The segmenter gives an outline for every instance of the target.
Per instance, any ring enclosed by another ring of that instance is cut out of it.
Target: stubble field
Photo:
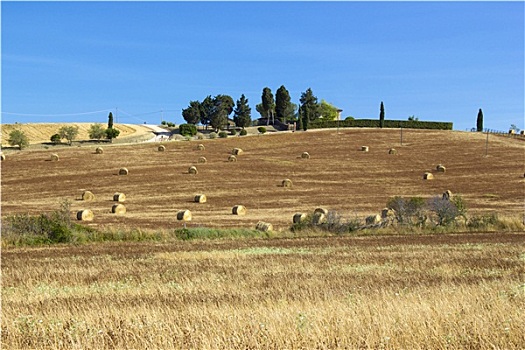
[[[380,212],[391,196],[432,198],[448,190],[463,196],[471,213],[495,212],[517,216],[522,215],[524,208],[524,161],[525,144],[522,140],[491,136],[487,157],[485,146],[486,136],[478,133],[403,130],[403,146],[400,146],[400,130],[344,129],[336,130],[314,131],[222,139],[166,142],[166,152],[157,151],[158,144],[148,143],[133,145],[104,146],[104,154],[95,154],[95,146],[62,148],[57,150],[29,151],[10,155],[2,164],[2,215],[21,213],[39,213],[58,209],[60,202],[66,199],[72,201],[72,210],[91,209],[95,216],[91,226],[132,227],[146,229],[169,229],[182,227],[175,217],[178,210],[188,209],[194,216],[188,226],[223,228],[242,227],[253,228],[258,221],[270,222],[277,229],[288,229],[295,212],[311,213],[316,207],[324,207],[346,217],[362,217]],[[112,200],[115,191],[126,194],[127,214],[120,216],[111,213]],[[231,210],[234,205],[243,205],[248,209],[245,216],[233,216]],[[234,162],[227,162],[230,151],[237,147],[245,152]],[[91,190],[97,198],[91,202],[80,201],[83,190]],[[192,202],[195,194],[205,194],[208,202],[201,204]],[[424,172],[434,172],[435,180],[423,181]],[[280,185],[286,177],[293,181],[293,187],[285,188]],[[128,176],[117,176],[120,167],[125,167],[130,171]],[[434,170],[439,163],[446,167],[446,173],[438,173]],[[58,153],[60,159],[57,163],[49,160],[52,152]],[[198,175],[188,174],[188,167],[197,166]],[[370,146],[370,152],[360,152],[362,145]],[[399,151],[397,155],[387,154],[391,147]],[[301,159],[302,152],[309,152],[310,159]],[[200,156],[208,159],[205,164],[197,163]],[[198,143],[206,147],[202,152],[197,149]]]
[[[525,345],[522,323],[525,316],[525,233],[400,234],[276,239],[168,240],[160,242],[114,242],[2,249],[2,349],[143,349],[332,349],[336,348],[407,349],[422,348],[523,349]],[[58,162],[48,161],[51,151],[31,150],[9,155],[2,163],[2,216],[20,213],[36,214],[56,210],[63,199],[72,200],[72,209],[91,208],[95,214],[94,221],[86,224],[98,228],[136,228],[168,231],[183,225],[174,217],[180,208],[194,212],[189,227],[253,228],[258,220],[270,222],[278,229],[287,230],[296,211],[310,212],[320,205],[350,218],[379,212],[392,195],[431,197],[450,190],[463,196],[471,214],[495,212],[512,216],[523,216],[524,194],[524,141],[499,137],[489,139],[488,157],[485,157],[485,134],[435,131],[404,131],[401,147],[399,130],[364,130],[317,131],[198,141],[165,143],[166,152],[157,152],[158,144],[104,146],[104,154],[94,154],[94,147],[68,147],[55,150],[61,156]],[[110,213],[113,192],[125,192],[127,213],[119,216]],[[245,216],[232,216],[231,206],[242,203],[249,210]],[[235,163],[226,161],[233,147],[245,150]],[[82,190],[92,190],[96,196],[95,202],[80,201]],[[191,202],[196,193],[206,193],[209,202],[201,204]],[[431,181],[423,181],[422,175],[429,170],[437,176]],[[440,162],[448,168],[443,175],[433,171]],[[284,178],[292,179],[292,189],[279,186]],[[119,167],[128,167],[129,176],[117,176]],[[197,165],[198,175],[186,173],[190,165]],[[300,159],[303,151],[310,152],[311,159]],[[370,146],[370,153],[360,152],[361,145]],[[400,154],[388,155],[388,149],[395,147]],[[196,163],[201,155],[207,158],[207,164]],[[196,150],[199,142],[205,145],[205,151]]]

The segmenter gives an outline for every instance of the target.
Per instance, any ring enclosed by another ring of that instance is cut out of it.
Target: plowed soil
[[[72,202],[72,216],[80,209],[91,209],[96,216],[89,226],[117,226],[151,229],[179,228],[183,225],[176,217],[177,210],[189,209],[194,217],[187,225],[191,227],[213,227],[220,228],[243,227],[253,228],[258,221],[270,222],[277,229],[289,228],[295,212],[311,213],[317,206],[334,210],[345,218],[362,217],[380,212],[391,196],[431,198],[449,190],[465,199],[470,213],[495,212],[501,214],[522,215],[524,211],[525,186],[524,171],[525,142],[518,139],[490,135],[486,150],[486,135],[468,132],[403,130],[403,145],[400,145],[400,130],[354,129],[335,130],[310,130],[306,132],[280,133],[223,139],[165,142],[166,152],[157,151],[158,144],[148,143],[129,145],[104,145],[104,154],[95,154],[95,146],[70,147],[59,149],[59,162],[51,162],[49,150],[27,150],[11,154],[2,164],[2,216],[19,213],[39,213],[56,210],[65,198]],[[125,192],[127,213],[123,215],[111,214],[114,192]],[[96,195],[95,201],[87,202],[80,200],[83,190],[91,190]],[[247,214],[243,216],[232,215],[232,207],[239,204],[246,206]],[[244,149],[235,162],[227,162],[234,147]],[[201,204],[192,202],[195,194],[206,194],[208,201]],[[287,178],[294,182],[291,188],[283,188],[280,183]],[[118,172],[121,167],[129,169],[129,176],[119,176]],[[425,172],[433,172],[434,180],[422,180]],[[197,166],[198,175],[188,174],[188,167]],[[446,166],[446,173],[435,172],[438,164]],[[388,154],[389,148],[396,148],[398,155]],[[361,146],[370,146],[370,152],[361,152]],[[302,159],[301,154],[307,151],[311,159]],[[203,156],[207,158],[205,165],[197,161]],[[198,150],[197,145],[203,143],[205,150]]]

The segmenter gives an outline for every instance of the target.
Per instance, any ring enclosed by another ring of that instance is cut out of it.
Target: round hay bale
[[[515,130],[514,129],[510,129],[509,132],[509,134],[513,134],[511,135],[515,134]]]
[[[235,205],[232,209],[232,214],[235,215],[245,215],[247,210],[245,206],[241,205]]]
[[[51,161],[59,161],[59,156],[56,154],[51,154],[51,158],[50,156]]]
[[[262,231],[265,232],[271,231],[273,230],[273,226],[272,224],[260,221],[256,224],[256,230]]]
[[[365,152],[369,152],[369,147],[367,146],[361,146],[361,151]]]
[[[320,212],[315,212],[312,218],[312,222],[314,225],[318,225],[326,222],[326,216],[324,213]]]
[[[439,172],[444,172],[442,173],[446,172],[446,170],[445,166],[444,166],[440,164],[436,166],[436,170]]]
[[[442,199],[446,200],[450,200],[451,199],[453,195],[451,191],[449,190],[448,190],[444,192],[442,196]]]
[[[126,199],[126,195],[123,193],[118,193],[118,192],[113,195],[113,201],[120,202],[124,202]]]
[[[197,147],[197,149],[202,151],[205,150],[205,146],[203,144],[199,144]]]
[[[294,224],[298,224],[302,222],[306,219],[307,215],[304,213],[295,213],[293,217],[293,222]]]
[[[319,207],[314,210],[314,214],[318,213],[322,213],[322,214],[326,215],[328,214],[328,210],[324,208]]]
[[[301,154],[301,158],[306,159],[310,159],[310,154],[308,152],[304,152]]]
[[[98,154],[103,154],[104,152],[103,148],[102,147],[98,147],[95,149],[95,153]]]
[[[282,182],[282,187],[284,187],[288,188],[293,186],[293,184],[291,180],[289,179],[284,179]]]
[[[112,213],[117,214],[125,214],[126,212],[126,207],[122,204],[114,204],[112,207]]]
[[[390,148],[388,154],[390,154],[397,155],[398,153],[398,151],[396,149],[392,148]]]
[[[377,214],[375,215],[371,215],[367,217],[366,217],[365,221],[367,225],[375,225],[381,222],[381,215]]]
[[[90,191],[87,190],[83,192],[82,196],[82,200],[85,201],[91,201],[95,199],[95,195]]]
[[[130,174],[129,173],[129,172],[127,168],[120,168],[118,174],[118,175],[122,175],[122,176]]]
[[[395,215],[395,210],[394,210],[390,208],[384,208],[383,210],[382,208],[381,217],[382,219],[386,219],[393,218]]]
[[[191,174],[197,174],[198,172],[197,168],[195,166],[191,166],[188,170],[188,173]]]
[[[424,174],[423,179],[427,180],[431,180],[435,178],[434,177],[432,173],[427,172],[427,173]]]
[[[206,195],[202,194],[196,194],[194,198],[194,202],[199,203],[204,203],[208,200],[207,199]]]
[[[94,217],[94,215],[92,211],[88,209],[86,209],[78,211],[76,216],[77,218],[77,220],[86,221],[92,221]]]
[[[4,154],[1,154],[0,157],[1,161],[4,161],[6,158]]]
[[[159,145],[158,147],[158,151],[160,152],[164,152],[166,148],[165,147],[164,145]]]
[[[235,155],[231,155],[228,157],[228,161],[231,162],[236,162],[237,160],[236,156]]]
[[[243,152],[243,150],[239,148],[234,148],[232,151],[232,155],[241,155]]]
[[[207,161],[208,160],[204,157],[200,157],[198,160],[198,163],[206,163]]]
[[[177,212],[177,220],[182,221],[191,221],[192,219],[192,215],[191,211],[187,210],[181,210]]]
[[[520,135],[524,136],[525,134],[525,130],[521,130],[520,133]]]

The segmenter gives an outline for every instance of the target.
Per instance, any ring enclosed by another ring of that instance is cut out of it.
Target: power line
[[[1,114],[20,116],[26,116],[47,117],[52,117],[57,116],[55,117],[66,116],[73,116],[86,115],[105,112],[111,111],[114,109],[107,109],[103,110],[88,112],[74,113],[64,114],[29,114],[25,113],[7,112],[2,111]]]

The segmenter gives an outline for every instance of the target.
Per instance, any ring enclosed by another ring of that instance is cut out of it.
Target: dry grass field
[[[523,233],[486,233],[476,234],[295,238],[291,239],[177,241],[170,243],[127,242],[11,249],[4,250],[2,256],[2,349],[366,349],[525,349],[523,322],[525,318],[525,242]]]
[[[144,229],[165,229],[180,228],[183,224],[175,218],[178,211],[185,209],[192,211],[192,221],[186,224],[190,227],[230,228],[235,227],[254,228],[258,221],[270,222],[276,230],[288,229],[295,212],[311,213],[317,206],[333,210],[346,218],[362,217],[380,212],[390,197],[395,196],[432,198],[448,190],[462,195],[471,213],[497,212],[501,214],[521,217],[524,212],[524,161],[525,141],[499,136],[490,136],[487,157],[485,153],[485,134],[451,131],[428,131],[404,130],[402,147],[399,130],[355,129],[292,132],[223,139],[165,142],[165,152],[157,151],[159,144],[104,145],[104,154],[95,154],[96,146],[66,147],[54,150],[27,150],[11,154],[2,163],[2,215],[21,213],[39,213],[56,210],[64,199],[72,201],[72,210],[91,209],[95,219],[87,225],[95,227],[132,227]],[[114,192],[125,193],[127,212],[123,215],[111,214]],[[243,216],[231,215],[234,205],[244,205],[248,212]],[[233,148],[240,148],[244,151],[235,162],[227,162]],[[84,189],[93,192],[96,200],[88,202],[80,200]],[[194,203],[195,194],[206,194],[207,203]],[[293,187],[282,187],[281,182],[287,178],[293,181]],[[424,172],[434,172],[434,180],[423,180]],[[119,176],[118,172],[124,166],[130,171],[128,176]],[[57,153],[61,159],[57,162],[49,161],[51,153]],[[188,173],[189,166],[197,166],[198,172],[195,176]],[[435,172],[438,164],[446,166],[446,173]],[[392,146],[398,151],[397,155],[387,154]],[[302,159],[301,154],[307,151],[311,159]],[[369,152],[361,152],[362,145],[369,146]],[[199,157],[206,157],[207,163],[198,163]],[[206,150],[197,150],[198,144],[203,144]]]
[[[524,141],[500,136],[490,136],[488,156],[484,156],[486,135],[465,132],[404,130],[402,146],[398,130],[344,129],[271,134],[223,139],[166,142],[164,152],[158,152],[159,143],[105,145],[103,154],[95,154],[96,145],[64,147],[51,150],[33,149],[10,153],[1,164],[2,217],[23,213],[38,214],[57,210],[65,199],[72,202],[71,218],[80,209],[92,209],[95,219],[85,225],[104,230],[136,229],[168,232],[183,225],[176,217],[179,210],[188,209],[193,213],[187,227],[234,228],[254,228],[258,220],[268,222],[283,233],[271,239],[180,240],[168,235],[160,242],[106,242],[29,247],[2,247],[2,303],[1,340],[3,349],[452,349],[525,349],[523,322],[525,318],[525,232],[508,232],[445,234],[374,234],[319,237],[296,234],[296,238],[285,238],[295,212],[310,212],[321,206],[350,218],[378,213],[392,196],[432,198],[448,190],[465,198],[469,215],[493,213],[522,219],[524,211]],[[111,213],[114,192],[125,193],[127,213],[119,215]],[[234,204],[247,207],[246,216],[231,215]],[[242,148],[236,162],[227,161],[233,148]],[[81,194],[88,189],[96,196],[92,201],[81,201]],[[208,196],[205,203],[192,202],[196,193]],[[423,180],[424,172],[434,172],[434,180]],[[439,163],[446,167],[444,174],[434,171]],[[285,178],[292,180],[292,187],[281,187]],[[198,174],[188,174],[189,166],[197,166]],[[129,175],[118,176],[121,167],[127,167]],[[50,161],[51,152],[59,155],[60,161]],[[305,151],[311,156],[308,160],[300,157]],[[361,146],[369,146],[369,152],[361,152]],[[387,154],[393,146],[399,154]],[[206,157],[207,163],[198,163],[199,157]]]
[[[23,131],[28,138],[31,144],[50,142],[51,135],[58,133],[58,130],[63,126],[69,126],[74,124],[64,123],[26,123],[24,124],[2,124],[1,131],[1,143],[2,147],[6,147],[10,144],[8,142],[10,132],[16,129]],[[141,125],[131,124],[115,124],[114,127],[120,131],[119,139],[125,138],[135,134],[137,136],[145,133],[151,133],[150,129]],[[89,140],[89,132],[90,126],[95,123],[74,123],[80,129],[76,140]],[[104,128],[107,124],[100,123]]]

